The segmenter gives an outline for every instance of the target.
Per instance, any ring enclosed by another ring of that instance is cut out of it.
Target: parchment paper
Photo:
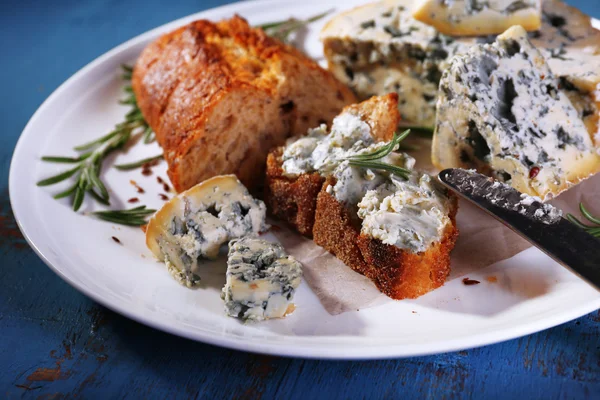
[[[355,272],[322,248],[316,245],[310,240],[278,224],[279,229],[271,231],[290,254],[300,261],[303,265],[304,278],[327,311],[333,315],[368,308],[388,302],[395,301],[380,293],[369,279]],[[457,222],[460,234],[451,257],[451,273],[448,280],[454,279],[509,258],[530,247],[529,243],[489,215],[467,202],[460,201]],[[570,212],[579,217],[578,205],[582,200],[591,211],[600,213],[600,207],[596,206],[596,199],[600,198],[600,175],[587,180],[556,198],[552,203],[563,210],[565,214]],[[420,150],[413,154],[417,159],[417,167],[435,173],[429,161],[430,141],[421,139],[412,140],[411,145],[417,145]]]

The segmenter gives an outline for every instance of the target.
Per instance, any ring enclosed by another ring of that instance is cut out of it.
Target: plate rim
[[[10,204],[17,224],[27,242],[42,261],[64,281],[81,293],[107,308],[130,319],[158,330],[192,340],[231,349],[280,356],[313,359],[345,359],[349,360],[401,358],[446,353],[500,343],[551,328],[592,312],[600,308],[600,298],[576,309],[563,312],[543,319],[521,324],[517,326],[488,332],[484,332],[471,336],[438,341],[434,343],[386,345],[363,343],[360,347],[352,346],[348,355],[349,347],[347,343],[329,343],[325,346],[312,343],[295,343],[271,341],[266,342],[253,338],[211,335],[204,332],[188,330],[181,326],[169,324],[169,321],[159,318],[155,315],[142,315],[106,298],[72,279],[52,264],[36,244],[28,228],[24,226],[19,216],[23,211],[20,205],[15,204],[13,193],[17,192],[19,187],[14,171],[27,136],[34,134],[32,127],[40,116],[58,96],[94,68],[115,55],[159,34],[197,18],[204,18],[211,13],[242,13],[246,10],[258,7],[264,8],[271,4],[285,3],[285,0],[253,0],[235,2],[205,10],[182,17],[146,31],[118,45],[94,59],[76,72],[60,85],[46,98],[27,122],[16,143],[10,163],[8,184]],[[324,4],[318,1],[309,0],[310,4]]]

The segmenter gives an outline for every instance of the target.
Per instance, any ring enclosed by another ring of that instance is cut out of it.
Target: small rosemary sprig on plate
[[[74,167],[49,178],[38,181],[37,186],[47,186],[56,184],[76,175],[75,183],[66,190],[55,195],[54,199],[58,199],[71,196],[73,210],[78,211],[87,193],[102,204],[109,205],[109,193],[100,177],[101,167],[107,156],[113,151],[124,147],[131,137],[133,131],[143,129],[145,143],[153,140],[152,131],[143,117],[135,99],[135,95],[130,85],[125,87],[125,92],[129,94],[127,98],[121,101],[122,104],[128,104],[133,107],[126,115],[124,121],[116,125],[113,131],[97,139],[74,148],[80,155],[76,157],[48,156],[42,157],[42,160],[47,162],[75,164]],[[132,67],[123,65],[123,79],[131,80]]]
[[[571,222],[576,225],[583,229],[590,234],[600,239],[600,218],[593,215],[590,211],[586,209],[582,202],[579,206],[582,215],[583,215],[586,220],[590,222],[595,225],[590,225],[582,223],[578,218],[571,214],[567,214],[566,218]]]
[[[291,34],[311,23],[320,20],[330,13],[334,10],[329,10],[325,12],[311,17],[304,20],[301,19],[291,18],[281,21],[259,25],[257,27],[261,28],[268,35],[289,44]]]
[[[152,163],[156,161],[161,160],[164,158],[162,154],[156,156],[145,158],[141,160],[129,163],[123,164],[114,165],[114,167],[120,170],[130,170],[142,167],[146,164]]]
[[[352,167],[353,166],[377,170],[384,170],[392,173],[405,179],[408,179],[410,172],[408,169],[391,164],[384,163],[381,160],[395,150],[402,141],[404,139],[410,134],[411,130],[407,130],[398,135],[395,133],[393,138],[389,143],[377,150],[371,153],[352,156],[347,159]]]
[[[105,221],[131,226],[141,226],[147,224],[146,217],[155,213],[156,210],[146,208],[146,206],[139,206],[131,209],[101,211],[90,213],[94,216]]]

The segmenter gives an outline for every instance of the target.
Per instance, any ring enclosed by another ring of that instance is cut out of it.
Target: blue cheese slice
[[[440,82],[440,95],[437,105],[437,122],[433,141],[432,160],[438,168],[461,167],[473,167],[508,183],[521,192],[548,199],[600,170],[600,162],[592,138],[578,112],[565,93],[559,90],[560,83],[540,53],[529,41],[525,30],[517,25],[499,36],[494,44],[474,46],[465,53],[454,57]]]
[[[268,228],[265,222],[266,208],[263,202],[252,197],[238,179],[233,174],[211,178],[176,196],[167,203],[151,218],[146,231],[146,244],[158,260],[164,261],[170,273],[177,281],[186,286],[193,287],[200,279],[197,272],[198,267],[202,260],[216,258],[221,247],[232,239],[258,233]]]
[[[301,264],[292,257],[287,255],[281,245],[273,243],[253,237],[247,237],[240,239],[232,240],[229,244],[228,264],[226,276],[226,282],[221,296],[225,303],[225,308],[227,315],[247,321],[259,321],[275,318],[282,318],[294,311],[295,307],[292,301],[296,290],[300,284],[302,275]]]
[[[529,31],[537,31],[541,25],[541,0],[421,0],[413,10],[414,18],[435,28],[446,35],[459,36],[477,36],[495,34],[499,34],[514,25],[520,25]]]

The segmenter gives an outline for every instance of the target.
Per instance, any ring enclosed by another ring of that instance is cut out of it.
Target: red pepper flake
[[[141,194],[145,193],[145,190],[138,185],[136,181],[132,180],[130,180],[130,184],[134,186],[136,188],[137,192]]]
[[[160,193],[159,196],[161,200],[165,201],[169,200],[169,197],[167,195]]]
[[[480,281],[470,279],[467,277],[468,278],[464,278],[462,281],[464,285],[475,285],[480,283]]]
[[[166,183],[163,184],[163,189],[165,192],[169,192],[170,190],[170,188],[168,184]]]
[[[164,182],[164,180],[159,176],[157,176],[156,179],[159,184],[163,184]]]
[[[139,199],[136,197],[132,197],[134,198],[130,198],[128,201],[128,203],[135,203],[139,202]]]
[[[143,168],[142,171],[142,175],[147,176],[153,175],[152,174],[152,170],[148,168]]]
[[[498,280],[496,276],[489,276],[485,278],[487,279],[486,280],[491,283],[496,283]]]
[[[113,236],[111,237],[113,241],[119,244],[123,244],[121,242],[117,237]]]
[[[539,173],[540,172],[540,168],[536,166],[536,167],[531,168],[529,172],[529,178],[532,179],[536,177]]]

